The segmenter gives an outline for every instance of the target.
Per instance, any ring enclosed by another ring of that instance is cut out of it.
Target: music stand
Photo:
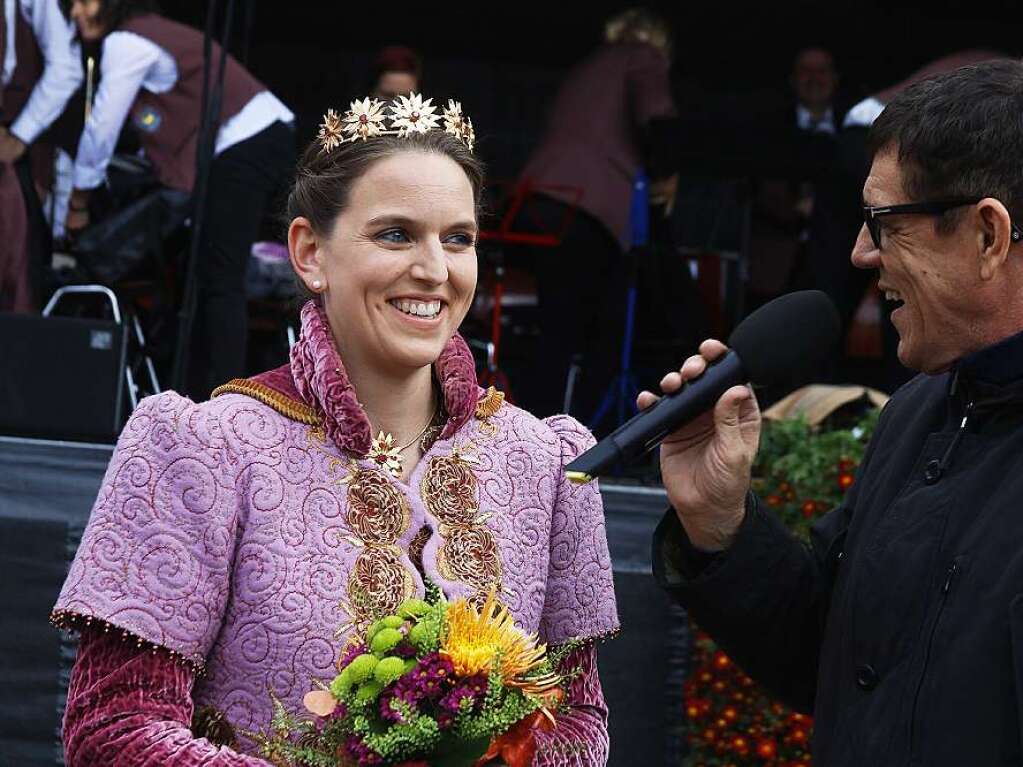
[[[613,407],[617,410],[617,424],[625,423],[626,415],[635,412],[635,400],[639,390],[638,382],[632,369],[633,340],[638,289],[638,261],[640,255],[649,242],[649,182],[644,172],[640,171],[633,183],[630,211],[630,231],[631,247],[626,256],[628,263],[627,297],[619,372],[611,382],[601,403],[589,423],[590,430],[596,429]]]

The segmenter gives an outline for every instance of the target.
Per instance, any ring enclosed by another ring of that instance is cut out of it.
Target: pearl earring
[[[315,280],[312,282],[312,286],[313,290],[320,290],[322,287],[322,282],[319,280]]]

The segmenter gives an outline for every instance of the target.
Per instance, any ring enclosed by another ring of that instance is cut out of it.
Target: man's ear
[[[992,279],[1007,259],[1009,249],[1012,244],[1012,231],[1011,216],[1002,202],[994,198],[983,198],[976,206],[974,219],[976,228],[975,238],[981,279],[986,280]]]

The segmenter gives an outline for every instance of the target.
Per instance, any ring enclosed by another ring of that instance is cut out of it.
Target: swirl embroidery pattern
[[[485,523],[488,515],[480,514],[477,480],[467,460],[456,452],[450,455],[433,457],[422,479],[421,494],[427,509],[439,520],[439,531],[443,541],[437,555],[437,568],[445,579],[465,583],[472,592],[470,600],[481,604],[493,587],[500,591],[502,575],[499,551],[495,537]]]
[[[354,535],[350,540],[362,549],[355,560],[348,579],[348,604],[345,608],[356,625],[363,627],[382,616],[395,611],[400,604],[415,593],[415,584],[412,575],[402,564],[402,551],[397,542],[410,526],[411,516],[409,504],[405,496],[394,487],[382,473],[370,470],[356,469],[349,480],[347,496],[348,500],[347,520]]]

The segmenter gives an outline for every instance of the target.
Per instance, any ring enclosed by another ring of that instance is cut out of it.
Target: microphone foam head
[[[841,322],[832,300],[825,293],[815,290],[805,290],[782,295],[754,311],[737,326],[729,338],[729,345],[738,354],[748,379],[755,385],[769,385],[781,382],[790,376],[794,369],[803,369],[809,364],[824,359],[838,342]]]

